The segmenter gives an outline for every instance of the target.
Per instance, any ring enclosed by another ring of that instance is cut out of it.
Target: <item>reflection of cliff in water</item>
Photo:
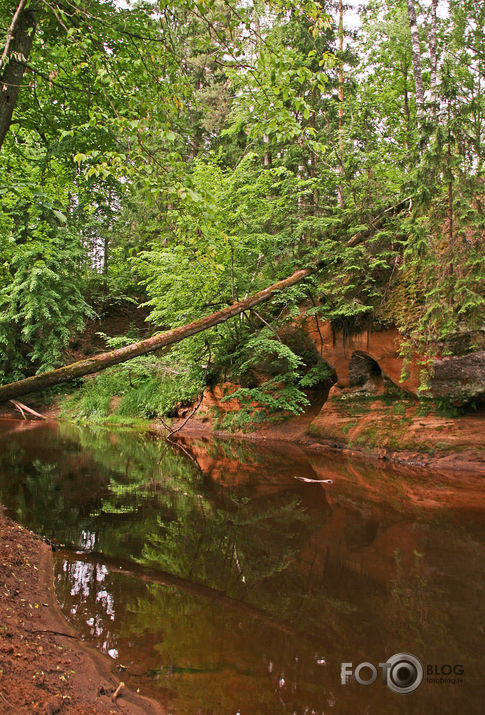
[[[431,476],[408,470],[401,472],[325,454],[306,453],[297,448],[278,445],[278,457],[272,451],[272,446],[252,445],[246,453],[244,466],[239,460],[240,444],[231,455],[229,446],[200,441],[190,446],[205,476],[221,488],[236,484],[240,487],[254,483],[255,498],[278,491],[298,493],[306,512],[315,516],[316,525],[293,566],[303,577],[301,593],[324,595],[328,607],[320,620],[331,633],[347,607],[357,610],[357,617],[347,614],[347,627],[352,623],[355,630],[351,641],[369,642],[362,652],[364,660],[401,650],[419,651],[429,662],[466,661],[477,679],[485,654],[483,645],[485,606],[485,579],[483,571],[485,556],[485,526],[482,518],[485,497],[479,478],[468,477],[460,481],[439,474]],[[332,479],[334,484],[302,483],[293,479],[296,475],[316,480]]]
[[[430,522],[434,524],[456,523],[444,541],[438,540],[438,552],[446,551],[462,521],[466,521],[468,530],[475,532],[478,540],[484,540],[485,530],[481,525],[481,514],[485,506],[485,493],[479,478],[466,477],[460,481],[438,474],[432,476],[407,469],[401,472],[379,464],[354,461],[334,454],[309,452],[295,446],[277,444],[277,454],[273,445],[229,443],[200,440],[185,445],[196,458],[206,481],[213,484],[215,494],[223,494],[226,488],[250,489],[253,500],[272,493],[295,493],[307,513],[313,514],[319,522],[299,559],[314,571],[334,567],[367,576],[380,583],[389,583],[396,569],[396,549],[404,566],[411,567],[415,562],[415,553],[427,539],[423,525]],[[296,475],[313,481],[305,483],[294,479]],[[329,479],[334,482],[330,485],[316,482]]]

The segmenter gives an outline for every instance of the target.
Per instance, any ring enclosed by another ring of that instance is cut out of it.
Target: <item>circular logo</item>
[[[387,673],[387,686],[396,693],[409,693],[417,689],[423,680],[424,674],[424,670],[422,665],[418,658],[413,655],[406,653],[399,653],[390,657],[387,661],[388,666]]]

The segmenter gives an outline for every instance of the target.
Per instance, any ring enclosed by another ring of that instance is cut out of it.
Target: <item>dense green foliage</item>
[[[106,315],[122,302],[146,303],[156,329],[178,326],[233,302],[318,259],[325,265],[315,278],[286,292],[259,313],[247,313],[182,344],[168,357],[150,358],[87,382],[77,406],[82,414],[108,415],[113,394],[123,398],[116,410],[120,417],[168,415],[176,402],[194,399],[206,385],[228,378],[241,384],[240,398],[281,414],[298,413],[306,403],[305,390],[327,377],[315,356],[301,355],[288,327],[302,311],[350,329],[363,323],[396,324],[407,339],[407,347],[428,355],[451,334],[478,329],[484,304],[483,291],[484,7],[470,0],[454,0],[436,19],[436,51],[430,44],[433,28],[430,8],[420,8],[420,60],[425,94],[423,107],[415,90],[411,38],[404,1],[371,0],[362,12],[360,29],[341,39],[333,4],[287,0],[231,4],[225,0],[177,0],[171,4],[138,2],[123,8],[112,0],[72,0],[67,3],[29,1],[37,23],[22,86],[0,156],[0,379],[5,382],[61,364],[64,349],[88,317]],[[14,15],[15,2],[0,0],[3,33]]]

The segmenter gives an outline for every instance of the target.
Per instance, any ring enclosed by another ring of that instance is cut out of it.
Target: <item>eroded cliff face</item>
[[[421,405],[410,399],[393,399],[386,391],[376,396],[353,388],[342,389],[334,386],[322,408],[307,429],[307,434],[315,440],[335,446],[345,446],[363,450],[370,450],[387,459],[399,459],[400,453],[414,454],[414,461],[418,464],[428,461],[429,457],[440,455],[440,465],[449,469],[457,468],[461,462],[466,461],[472,470],[485,474],[485,439],[484,420],[485,414],[483,410],[457,417],[445,417],[422,409]]]
[[[394,327],[378,331],[368,330],[351,335],[333,331],[329,321],[321,322],[312,318],[305,321],[304,330],[312,340],[323,359],[335,370],[337,386],[341,388],[365,388],[370,392],[380,392],[388,380],[399,388],[414,395],[419,395],[423,372],[429,364],[430,379],[428,395],[433,398],[445,398],[465,403],[485,397],[485,335],[474,336],[474,341],[462,339],[458,348],[463,354],[434,357],[414,354],[406,367],[400,352],[402,337]]]
[[[403,359],[399,356],[400,336],[396,329],[389,329],[381,331],[363,331],[349,336],[341,332],[334,332],[329,321],[319,321],[317,326],[315,319],[308,319],[304,325],[304,330],[312,340],[323,359],[335,370],[338,387],[343,388],[362,386],[370,379],[374,383],[380,385],[386,377],[409,392],[416,393],[419,386],[419,367],[416,360],[412,360],[408,370],[409,376],[401,382],[401,375],[403,368]]]
[[[204,422],[219,417],[223,416],[232,411],[237,411],[241,409],[240,401],[235,398],[224,401],[222,400],[228,397],[237,390],[240,386],[228,381],[205,390],[203,396],[201,403],[197,411],[197,419]],[[186,418],[194,409],[192,405],[178,409],[178,416]]]
[[[313,438],[327,443],[385,452],[387,455],[404,451],[425,454],[435,453],[448,454],[450,463],[466,451],[468,461],[481,471],[485,468],[484,454],[485,446],[483,410],[461,417],[441,416],[425,405],[419,405],[416,398],[420,393],[421,371],[425,363],[424,356],[415,354],[407,368],[406,377],[402,379],[404,360],[400,355],[401,337],[395,328],[378,331],[364,331],[348,337],[341,332],[334,333],[328,321],[317,325],[314,320],[307,322],[305,328],[322,356],[335,371],[336,380],[323,407],[307,429],[307,433]],[[485,395],[485,351],[480,349],[471,350],[463,341],[461,348],[465,354],[433,358],[430,362],[431,376],[426,396],[435,401],[446,400],[447,404],[461,406],[474,401],[480,402]]]
[[[434,370],[431,381],[430,390],[432,395],[458,400],[469,401],[475,399],[483,399],[485,392],[485,350],[476,350],[464,355],[450,356],[434,360],[433,366]]]
[[[293,417],[277,425],[263,422],[254,438],[300,441],[307,439],[334,447],[370,452],[394,461],[400,461],[404,452],[416,464],[427,464],[437,458],[444,469],[461,469],[465,463],[475,472],[485,473],[485,452],[484,407],[460,416],[442,416],[433,409],[433,402],[443,397],[451,408],[481,399],[485,394],[485,350],[473,350],[462,341],[461,349],[465,354],[433,358],[432,377],[427,395],[433,399],[424,404],[418,402],[423,356],[415,355],[409,364],[407,376],[402,380],[404,361],[400,354],[401,338],[397,330],[365,331],[350,336],[333,332],[329,322],[316,323],[313,317],[303,327],[321,356],[334,371],[333,384],[326,399],[326,393],[312,395],[312,408],[300,417]],[[238,399],[221,402],[223,396],[229,396],[240,386],[230,383],[225,383],[205,392],[196,420],[211,422],[215,418],[240,409]],[[262,409],[254,403],[254,410]]]

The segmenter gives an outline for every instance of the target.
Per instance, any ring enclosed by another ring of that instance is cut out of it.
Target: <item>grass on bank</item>
[[[141,358],[142,363],[131,361],[130,366],[115,366],[97,375],[83,380],[82,384],[71,394],[61,396],[59,400],[60,416],[77,421],[89,420],[97,422],[130,423],[134,421],[174,416],[173,410],[177,404],[190,403],[198,397],[199,389],[193,375],[185,373],[168,376],[162,372],[157,361]]]

